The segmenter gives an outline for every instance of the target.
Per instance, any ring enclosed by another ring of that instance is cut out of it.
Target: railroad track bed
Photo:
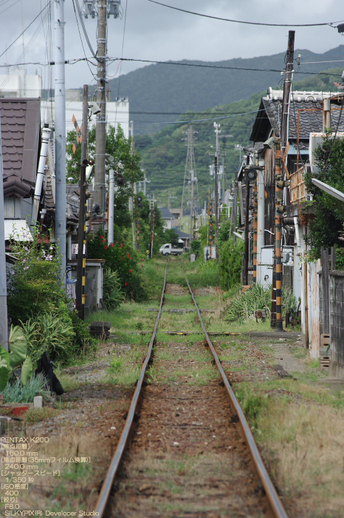
[[[230,408],[227,394],[219,379],[203,342],[158,344],[154,354],[153,375],[148,374],[150,381],[144,389],[138,423],[135,430],[128,458],[124,466],[124,473],[114,497],[109,517],[160,516],[207,516],[211,517],[230,516],[266,516],[268,506],[262,485],[256,473],[239,425],[237,417]]]
[[[131,452],[123,465],[121,481],[116,482],[115,498],[110,505],[110,516],[269,516],[267,500],[247,449],[237,417],[232,410],[225,390],[201,335],[171,336],[164,333],[164,329],[173,329],[179,332],[184,328],[191,331],[199,328],[198,318],[194,311],[178,312],[163,311],[154,352],[154,361],[148,370],[141,407],[133,436]],[[139,330],[153,325],[156,315],[148,311],[148,304],[139,317],[139,325],[135,323],[129,306],[127,316],[137,333],[136,343],[124,343],[120,336],[113,336],[98,350],[96,359],[85,365],[66,369],[63,375],[68,382],[66,392],[49,418],[34,424],[13,423],[8,433],[13,435],[50,436],[50,447],[40,449],[40,454],[47,459],[51,454],[90,457],[90,464],[83,466],[64,464],[60,478],[47,477],[36,480],[28,494],[20,494],[21,509],[48,509],[54,511],[94,510],[99,491],[111,457],[118,443],[134,390],[131,380],[119,381],[116,363],[125,358],[119,370],[131,363],[136,364],[135,377],[147,351],[147,339]],[[183,308],[190,309],[190,297],[185,289],[174,285],[167,285],[164,309]],[[202,290],[199,294],[207,327],[212,328],[220,314],[220,308],[206,312],[209,295],[217,296],[217,290]],[[227,373],[231,374],[234,380],[241,381],[240,358],[232,360],[229,353],[222,362]],[[259,348],[253,348],[256,352],[251,359],[256,371],[277,376],[271,367],[264,365]],[[222,354],[231,343],[244,343],[244,338],[225,338],[218,340],[217,348]]]

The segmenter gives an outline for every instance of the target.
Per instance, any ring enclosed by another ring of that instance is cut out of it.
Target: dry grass
[[[69,511],[92,510],[97,496],[96,489],[103,476],[106,465],[106,453],[108,457],[110,453],[110,448],[103,448],[103,458],[99,458],[99,439],[84,433],[80,435],[74,433],[66,436],[50,437],[48,444],[36,444],[30,443],[28,452],[37,452],[39,461],[37,464],[40,472],[46,471],[44,475],[35,477],[34,483],[30,484],[30,491],[21,491],[18,502],[21,509],[47,509],[51,511]],[[83,462],[71,462],[74,458],[83,459]],[[0,477],[0,481],[4,482],[3,477]]]
[[[321,405],[311,404],[301,406],[293,402],[284,405],[275,401],[259,419],[259,427],[263,434],[262,443],[269,451],[265,450],[267,462],[277,484],[286,496],[292,497],[299,510],[308,508],[313,500],[313,512],[303,515],[313,517],[343,517],[344,496],[343,492],[344,482],[344,411]]]

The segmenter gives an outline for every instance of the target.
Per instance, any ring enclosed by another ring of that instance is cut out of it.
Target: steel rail
[[[146,358],[143,364],[140,376],[138,380],[132,401],[128,413],[124,428],[104,481],[96,505],[95,513],[98,518],[102,518],[104,515],[114,480],[121,463],[125,450],[127,446],[134,421],[135,415],[142,389],[147,367],[150,361],[152,354],[153,346],[155,342],[159,321],[161,315],[165,292],[167,273],[167,266],[166,264],[164,282],[160,302],[159,310],[155,324],[153,333],[150,341]]]
[[[276,518],[288,518],[288,517],[269,476],[267,472],[253,436],[246,419],[244,413],[223,369],[220,361],[213,345],[205,328],[200,311],[187,277],[186,276],[186,281],[195,306],[197,310],[199,319],[209,347],[212,353],[215,362],[221,374],[223,381],[231,400],[233,406],[238,416],[249,448],[268,499]]]

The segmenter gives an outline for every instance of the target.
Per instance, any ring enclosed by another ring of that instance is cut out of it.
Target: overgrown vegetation
[[[312,207],[314,214],[309,223],[309,232],[307,238],[307,243],[311,247],[309,255],[311,259],[316,259],[321,257],[321,247],[329,248],[335,245],[339,248],[343,248],[343,242],[340,235],[344,232],[343,224],[344,222],[344,206],[342,202],[315,186],[312,182],[312,178],[316,175],[308,171],[305,175],[305,181],[308,191],[314,195],[314,201],[310,203]],[[342,192],[344,192],[343,167],[344,161],[344,140],[336,137],[330,129],[326,134],[321,145],[315,150],[316,164],[319,169],[316,178]]]
[[[11,243],[11,251],[16,260],[8,275],[7,283],[8,289],[8,315],[11,323],[22,326],[27,344],[27,352],[34,365],[43,353],[47,352],[50,359],[64,363],[84,352],[86,348],[92,346],[94,342],[84,322],[80,320],[73,307],[72,301],[68,299],[60,279],[60,262],[58,252],[53,245],[44,246],[40,236],[36,230],[32,242],[20,242],[13,239]]]
[[[265,289],[261,286],[257,284],[254,284],[247,290],[230,301],[227,307],[226,318],[228,322],[233,322],[237,321],[241,322],[254,316],[256,311],[261,310],[265,311],[268,318],[271,310],[271,289]]]
[[[128,241],[117,241],[108,245],[102,228],[97,233],[93,235],[89,235],[87,243],[87,256],[90,258],[105,259],[105,266],[112,272],[116,272],[120,286],[120,290],[125,294],[128,299],[132,299],[136,301],[141,301],[147,298],[143,285],[141,275],[138,264],[139,259],[137,254],[129,244]]]

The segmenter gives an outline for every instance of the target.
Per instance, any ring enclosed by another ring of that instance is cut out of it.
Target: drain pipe
[[[115,174],[113,169],[111,169],[109,173],[109,190],[108,213],[108,245],[110,245],[114,240],[114,195],[115,183],[114,178]]]
[[[48,144],[50,137],[51,133],[51,129],[45,126],[42,131],[42,139],[40,155],[35,188],[31,219],[30,226],[31,231],[33,234],[35,225],[36,225],[42,188],[45,174],[45,168],[46,160],[48,149]]]

